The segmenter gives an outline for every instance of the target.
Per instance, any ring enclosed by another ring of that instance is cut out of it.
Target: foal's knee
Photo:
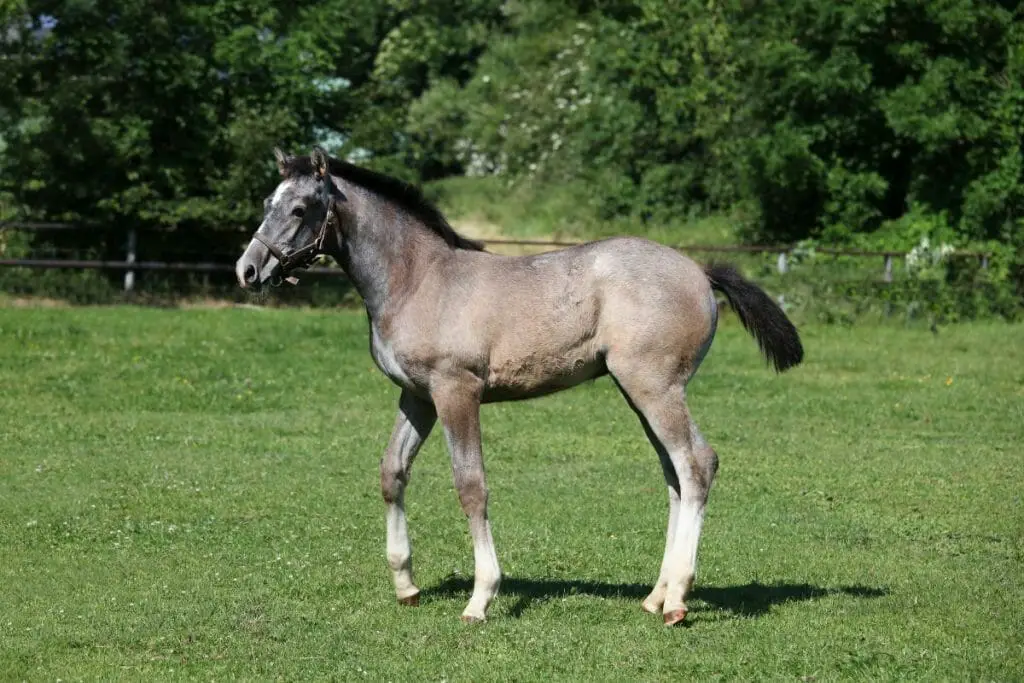
[[[383,463],[381,464],[381,491],[384,501],[388,504],[392,504],[398,501],[401,497],[407,482],[407,474],[403,471],[397,470]]]

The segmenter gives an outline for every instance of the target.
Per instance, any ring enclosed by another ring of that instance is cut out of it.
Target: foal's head
[[[242,287],[258,290],[268,283],[275,284],[288,277],[293,270],[309,266],[317,256],[322,253],[325,241],[338,218],[334,209],[335,201],[341,198],[339,189],[334,185],[328,169],[330,157],[320,148],[315,148],[311,156],[303,159],[287,155],[277,148],[274,152],[282,180],[271,195],[264,200],[264,217],[251,242],[236,264],[236,274]]]

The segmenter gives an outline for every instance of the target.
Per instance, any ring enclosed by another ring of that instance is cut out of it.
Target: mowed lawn
[[[392,423],[397,391],[371,363],[364,315],[358,312],[245,309],[0,309],[0,678],[7,680],[507,680],[830,679],[1021,680],[1024,675],[1024,327],[989,322],[939,329],[803,327],[806,363],[783,376],[767,370],[753,342],[729,314],[690,392],[691,410],[722,459],[707,514],[688,626],[669,630],[639,608],[661,561],[667,504],[659,467],[636,419],[607,378],[547,399],[483,408],[484,447],[495,539],[506,579],[485,625],[467,626],[458,620],[471,588],[473,553],[438,430],[415,463],[408,499],[416,576],[424,595],[417,610],[396,605],[384,554],[384,514],[376,469]]]

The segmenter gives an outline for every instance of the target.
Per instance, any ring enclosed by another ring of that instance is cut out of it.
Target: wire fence
[[[122,259],[56,258],[58,253],[76,253],[74,248],[51,248],[48,258],[0,258],[0,267],[16,267],[34,269],[60,269],[122,271],[124,275],[123,288],[128,293],[134,288],[136,272],[156,271],[200,274],[223,273],[234,273],[234,263],[221,262],[173,260],[139,260],[139,230],[129,228],[125,233]],[[775,255],[775,269],[780,275],[789,272],[791,260],[799,248],[794,245],[694,245],[667,245],[687,253]],[[858,259],[876,259],[879,264],[878,272],[882,282],[892,282],[894,261],[904,259],[908,253],[900,251],[879,251],[831,248],[817,248],[814,253],[838,257],[850,257]],[[0,222],[0,230],[22,231],[36,233],[51,231],[58,232],[111,229],[110,226],[90,226],[68,223],[24,222]],[[486,238],[478,240],[489,246],[504,247],[530,247],[548,250],[581,245],[585,241],[500,238]],[[988,268],[989,255],[982,252],[956,251],[953,256],[976,259],[983,270]],[[305,271],[311,274],[338,277],[346,276],[340,268],[314,266]],[[197,249],[187,250],[190,254],[198,254]],[[181,254],[180,246],[175,252]]]

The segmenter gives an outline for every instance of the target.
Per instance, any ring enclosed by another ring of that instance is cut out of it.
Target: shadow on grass
[[[860,586],[820,587],[805,583],[786,583],[764,584],[752,582],[747,584],[721,587],[696,586],[689,599],[702,601],[715,610],[726,612],[735,617],[758,617],[767,613],[775,606],[793,602],[812,600],[834,595],[841,595],[860,598],[875,598],[887,595],[888,591],[883,588]],[[641,600],[650,592],[652,586],[635,583],[615,583],[504,577],[501,584],[501,594],[518,596],[509,616],[518,617],[535,604],[579,594],[612,599]],[[424,597],[468,599],[473,583],[471,578],[449,576],[436,586],[424,589]]]

